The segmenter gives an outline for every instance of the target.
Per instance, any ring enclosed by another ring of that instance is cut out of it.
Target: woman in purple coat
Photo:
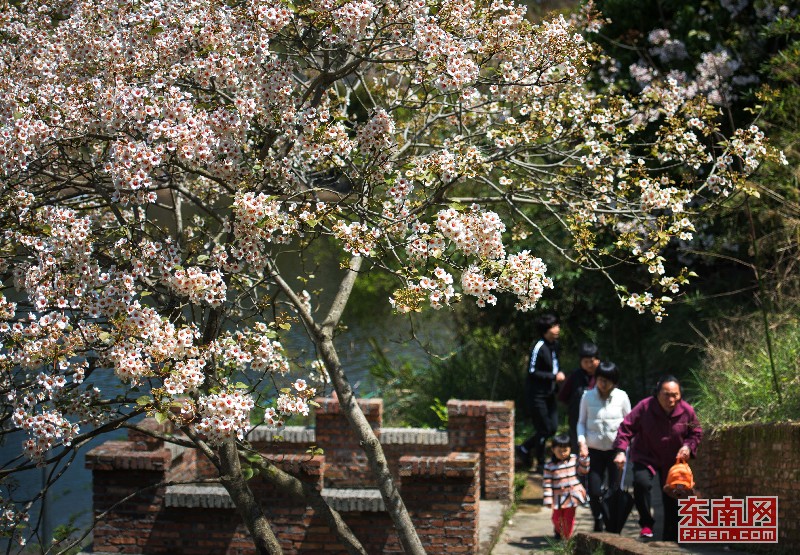
[[[619,428],[612,448],[618,451],[614,461],[621,469],[626,464],[626,452],[629,447],[634,470],[634,499],[639,514],[640,536],[644,538],[652,538],[654,521],[651,510],[651,492],[656,474],[662,494],[664,510],[664,541],[677,541],[678,525],[678,501],[663,493],[663,488],[669,469],[677,460],[686,461],[694,455],[702,437],[702,429],[692,405],[682,400],[682,392],[679,381],[671,375],[660,379],[653,396],[641,400],[624,419]]]

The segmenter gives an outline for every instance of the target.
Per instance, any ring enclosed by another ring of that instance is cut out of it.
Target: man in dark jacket
[[[630,453],[634,472],[634,498],[638,512],[642,538],[652,538],[654,519],[651,512],[651,492],[656,474],[658,474],[664,509],[664,523],[663,540],[668,541],[677,541],[678,529],[678,501],[665,494],[663,489],[669,469],[677,460],[686,461],[695,454],[702,437],[702,429],[693,407],[682,399],[682,391],[678,380],[671,375],[660,379],[653,396],[641,400],[625,418],[619,428],[613,447],[618,452],[613,461],[622,469],[626,463],[626,451],[633,441]]]
[[[558,422],[557,406],[555,394],[557,385],[566,378],[559,368],[558,357],[558,339],[560,332],[560,325],[557,317],[552,314],[545,314],[538,319],[536,325],[541,338],[533,346],[529,360],[526,381],[526,397],[536,433],[517,448],[517,455],[528,469],[534,456],[537,461],[537,472],[541,473],[545,460],[545,442],[557,432]]]
[[[595,344],[586,342],[581,345],[579,352],[579,366],[563,383],[556,398],[567,406],[571,445],[573,453],[578,453],[577,426],[579,418],[580,402],[584,391],[594,387],[596,369],[600,365],[599,350]]]

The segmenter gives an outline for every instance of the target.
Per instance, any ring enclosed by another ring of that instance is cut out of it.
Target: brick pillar
[[[454,553],[475,554],[479,553],[479,531],[480,455],[476,453],[451,453],[444,457],[408,456],[400,458],[401,491],[407,508],[425,550],[429,553]]]
[[[108,511],[94,528],[94,550],[99,552],[138,553],[148,552],[154,525],[163,506],[165,487],[149,487],[164,481],[171,465],[172,453],[160,442],[135,439],[135,441],[109,441],[89,451],[86,456],[86,467],[93,471],[93,502],[95,518]],[[112,507],[131,494],[131,499]]]
[[[451,400],[447,402],[448,412],[448,430],[450,449],[457,452],[476,452],[481,454],[481,484],[482,494],[485,499],[496,499],[510,502],[513,498],[514,461],[513,454],[514,424],[514,403],[510,401],[471,401]]]
[[[325,473],[326,486],[335,483],[337,487],[361,487],[374,486],[375,482],[365,454],[360,445],[359,439],[342,412],[338,400],[330,398],[319,398],[315,400],[320,406],[315,411],[316,426],[315,431],[316,445],[323,449],[323,453],[329,465]],[[358,403],[376,435],[380,440],[380,429],[382,424],[383,406],[383,399],[359,399]]]

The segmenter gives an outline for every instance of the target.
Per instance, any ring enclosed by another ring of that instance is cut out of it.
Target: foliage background
[[[539,310],[556,312],[562,320],[562,364],[567,371],[577,367],[577,346],[585,340],[596,342],[604,358],[614,360],[622,370],[621,386],[635,402],[648,394],[660,375],[671,373],[684,380],[688,397],[707,424],[800,419],[800,325],[796,316],[800,298],[798,271],[800,228],[800,189],[798,185],[800,116],[800,24],[797,9],[767,2],[729,2],[682,0],[599,0],[596,7],[610,20],[597,39],[616,58],[622,86],[635,95],[637,86],[627,67],[642,60],[664,72],[676,69],[691,73],[703,52],[727,50],[738,65],[736,75],[754,75],[758,78],[734,86],[734,100],[719,110],[719,125],[726,131],[755,119],[791,162],[787,166],[765,165],[748,184],[754,194],[729,198],[691,243],[671,244],[671,262],[685,265],[698,274],[691,289],[670,308],[670,315],[659,325],[618,304],[605,277],[570,264],[543,239],[531,235],[527,247],[547,261],[557,287],[540,301]],[[534,314],[516,314],[508,299],[500,299],[498,306],[479,310],[462,304],[455,311],[456,345],[451,353],[422,368],[409,363],[392,365],[376,347],[376,362],[372,370],[376,394],[391,399],[389,417],[410,425],[441,425],[435,408],[448,398],[514,399],[520,424],[525,422],[524,369],[530,345],[535,337]],[[666,29],[685,44],[688,58],[664,65],[652,53],[647,34],[654,29]],[[574,3],[530,3],[533,18]],[[622,266],[613,270],[635,280],[638,269]],[[604,87],[599,77],[594,85]]]

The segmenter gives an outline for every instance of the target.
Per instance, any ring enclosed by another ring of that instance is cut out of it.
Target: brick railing
[[[381,443],[394,478],[398,478],[399,459],[404,455],[443,456],[453,451],[479,453],[481,457],[481,486],[482,498],[510,502],[513,496],[513,472],[514,402],[473,401],[451,400],[447,402],[448,416],[447,431],[407,428],[382,428],[383,399],[359,400],[359,404]],[[281,433],[281,441],[273,441],[275,435],[269,430],[255,429],[249,439],[259,451],[271,453],[304,453],[313,445],[322,449],[329,464],[325,479],[325,487],[363,487],[375,485],[358,438],[341,412],[338,402],[332,399],[317,399],[320,406],[316,411],[316,426],[314,430],[299,428],[287,429]]]
[[[790,550],[800,550],[800,484],[800,423],[795,423],[754,424],[728,427],[707,432],[698,450],[697,459],[690,463],[692,468],[699,496],[708,499],[715,499],[727,496],[740,499],[750,496],[778,496],[778,546]]]
[[[100,517],[94,533],[95,553],[163,554],[254,553],[254,548],[226,491],[217,484],[175,484],[213,475],[208,461],[194,449],[170,448],[143,433],[131,432],[128,441],[110,441],[87,453],[87,467],[93,470],[95,515]],[[410,515],[428,553],[478,553],[479,497],[510,500],[512,493],[513,467],[513,404],[478,401],[449,401],[450,423],[447,431],[382,428],[382,400],[359,401],[382,444]],[[272,463],[300,479],[313,483],[340,514],[369,553],[402,553],[399,540],[384,507],[355,436],[334,401],[321,398],[314,429],[294,428],[283,430],[281,441],[273,441],[274,433],[265,429],[254,430],[249,439]],[[333,533],[314,511],[257,477],[249,482],[286,554],[343,553]],[[305,451],[312,445],[322,448],[325,455],[313,457]],[[145,421],[145,426],[156,426],[153,421]]]

